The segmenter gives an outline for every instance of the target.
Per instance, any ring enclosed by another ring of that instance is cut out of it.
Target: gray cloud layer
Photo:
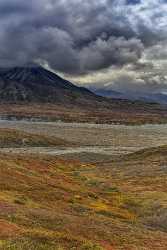
[[[164,70],[167,58],[167,5],[166,1],[160,0],[100,0],[93,1],[87,0],[38,0],[33,1],[13,0],[0,0],[0,66],[15,65],[21,65],[28,62],[36,61],[48,64],[53,70],[67,74],[77,81],[92,83],[100,82],[105,85],[111,82],[111,86],[122,86],[124,79],[129,88],[134,88],[144,82],[145,89],[152,89],[152,81],[159,85],[159,89],[165,88],[165,74]],[[102,72],[98,79],[94,76],[98,70]],[[106,78],[106,69],[109,76],[113,73],[110,79]],[[120,75],[117,71],[121,68]],[[89,81],[91,75],[93,80]],[[162,67],[158,68],[161,62]]]

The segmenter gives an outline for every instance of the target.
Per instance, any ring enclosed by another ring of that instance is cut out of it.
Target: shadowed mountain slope
[[[122,99],[118,96],[112,99],[100,96],[83,87],[79,87],[38,65],[27,65],[23,67],[0,68],[0,117],[33,118],[37,118],[49,120],[60,120],[68,122],[82,122],[105,123],[137,124],[150,123],[166,123],[167,117],[167,109],[165,105],[164,106],[154,103],[147,103],[143,101],[134,101]]]
[[[0,68],[0,98],[1,102],[39,102],[62,103],[72,103],[76,102],[81,103],[85,103],[93,100],[98,102],[99,98],[90,91],[84,88],[77,87],[68,81],[49,71],[40,66],[36,66],[32,65],[34,66],[29,66],[9,68]]]

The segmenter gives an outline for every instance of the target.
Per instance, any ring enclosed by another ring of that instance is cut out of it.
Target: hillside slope
[[[45,136],[38,134],[33,134],[25,132],[20,131],[15,129],[7,129],[1,128],[0,131],[0,146],[1,148],[8,147],[6,148],[19,147],[54,147],[58,146],[60,147],[67,146],[71,146],[76,144],[68,142],[67,141],[59,138]]]
[[[166,250],[167,246],[167,228],[165,223],[166,193],[165,185],[160,188],[159,184],[165,182],[165,176],[157,172],[156,182],[153,179],[148,191],[148,183],[152,180],[148,178],[151,167],[145,162],[145,169],[142,173],[141,169],[135,179],[133,175],[133,169],[137,169],[140,166],[133,161],[126,162],[122,161],[109,163],[103,166],[97,166],[89,164],[81,164],[76,161],[67,161],[52,157],[33,157],[29,155],[19,156],[1,154],[0,169],[0,249],[29,250],[68,250],[119,250],[123,249],[130,250],[139,250],[143,249],[148,250]],[[125,171],[123,167],[130,167],[129,172]],[[119,173],[115,170],[119,168]],[[159,203],[154,203],[156,199]],[[150,165],[154,163],[150,161]],[[154,167],[154,171],[158,168]]]
[[[92,100],[98,101],[98,97],[90,91],[84,88],[80,88],[65,80],[52,72],[47,70],[40,66],[37,65],[33,66],[29,66],[9,68],[0,68],[0,102],[39,102],[62,103],[85,103]]]
[[[167,123],[167,106],[162,106],[158,104],[148,103],[140,101],[132,101],[120,99],[111,99],[99,96],[93,93],[87,89],[82,87],[78,87],[66,80],[40,66],[29,66],[9,68],[0,68],[0,116],[8,118],[12,117],[20,119],[23,118],[37,118],[47,120],[61,120],[67,122],[82,122],[105,123],[141,124],[146,123]]]

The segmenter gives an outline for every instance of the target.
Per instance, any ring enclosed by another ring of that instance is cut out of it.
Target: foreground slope
[[[76,161],[67,161],[52,157],[47,157],[3,155],[1,153],[0,159],[0,249],[47,250],[57,249],[72,250],[76,249],[81,250],[117,250],[121,249],[132,250],[151,249],[162,250],[167,248],[167,230],[165,222],[166,200],[166,183],[165,168],[160,168],[161,164],[165,164],[167,159],[162,153],[160,162],[158,158],[151,159],[137,158],[127,156],[123,159],[116,159],[112,162],[95,164],[82,164]],[[155,180],[153,179],[151,168],[156,173]]]

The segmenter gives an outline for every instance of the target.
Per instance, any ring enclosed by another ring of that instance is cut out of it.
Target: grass
[[[59,138],[49,137],[46,136],[33,134],[19,131],[20,130],[10,129],[0,129],[0,147],[43,147],[60,146],[64,146],[73,145],[64,140]]]
[[[167,158],[164,152],[160,155],[160,150],[149,157],[144,151],[132,156],[116,159],[109,163],[89,164],[83,164],[78,161],[63,160],[56,157],[38,156],[12,156],[8,154],[0,154],[0,249],[29,250],[53,250],[114,250],[121,249],[134,250],[147,249],[160,250],[167,249],[166,211],[167,207],[166,182],[165,168],[161,167],[167,163]]]
[[[13,117],[19,119],[25,118],[30,120],[35,119],[42,119],[48,121],[56,121],[60,120],[66,122],[80,122],[105,123],[112,124],[110,123],[131,125],[151,123],[156,124],[167,123],[167,112],[166,107],[159,104],[154,103],[146,103],[138,101],[133,102],[125,100],[110,100],[110,102],[94,103],[87,103],[86,107],[83,105],[60,105],[48,103],[45,104],[41,103],[30,103],[22,104],[24,103],[16,104],[0,104],[0,116],[8,119]]]

